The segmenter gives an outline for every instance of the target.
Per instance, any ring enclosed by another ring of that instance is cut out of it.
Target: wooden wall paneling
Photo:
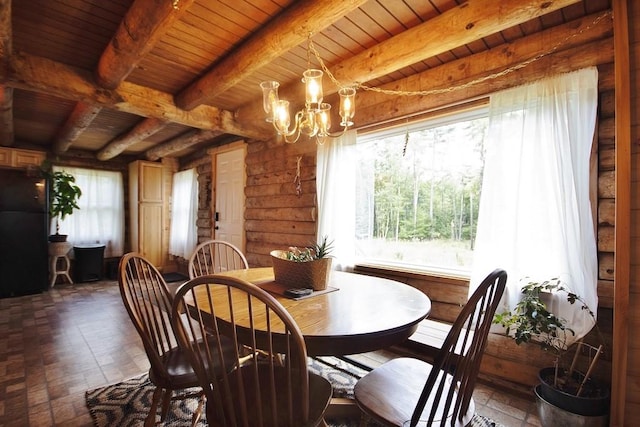
[[[270,250],[285,249],[290,246],[307,246],[316,240],[316,207],[315,170],[316,146],[313,141],[306,140],[293,144],[287,144],[275,139],[269,141],[249,143],[246,160],[247,174],[245,225],[247,246],[246,255],[251,266],[271,266]],[[298,196],[294,182],[297,169],[297,160],[300,156],[300,175],[302,183],[302,193]]]

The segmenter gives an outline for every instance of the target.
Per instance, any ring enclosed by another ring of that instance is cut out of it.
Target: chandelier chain
[[[412,96],[423,96],[447,93],[457,90],[465,89],[480,83],[498,78],[519,70],[557,51],[560,47],[568,42],[572,39],[588,31],[606,17],[611,15],[612,11],[606,11],[594,19],[592,23],[565,38],[556,44],[550,49],[527,60],[498,72],[493,73],[470,81],[460,85],[446,88],[414,91],[390,90],[367,85],[357,82],[350,86],[344,86],[338,81],[325,64],[309,35],[308,46],[308,52],[312,52],[319,62],[322,69],[327,75],[336,87],[340,88],[347,87],[352,87],[360,89],[389,95]]]

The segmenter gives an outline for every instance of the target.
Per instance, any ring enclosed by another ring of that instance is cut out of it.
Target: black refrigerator
[[[47,185],[45,179],[25,170],[16,170],[0,169],[0,298],[4,298],[39,293],[48,289],[48,214]]]

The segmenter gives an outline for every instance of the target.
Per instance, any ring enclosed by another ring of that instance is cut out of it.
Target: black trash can
[[[74,278],[75,282],[84,282],[102,280],[104,265],[103,265],[105,245],[103,244],[90,244],[86,245],[80,245],[74,246],[74,257],[75,261],[74,266]]]

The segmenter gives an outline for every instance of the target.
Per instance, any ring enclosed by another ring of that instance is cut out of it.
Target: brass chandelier
[[[341,120],[342,131],[336,134],[330,133],[331,122],[330,117],[331,105],[323,101],[323,93],[322,80],[324,73],[321,69],[310,68],[310,57],[312,51],[320,62],[322,68],[327,70],[313,46],[309,37],[307,53],[308,57],[308,69],[303,73],[302,82],[305,86],[305,107],[295,113],[292,127],[288,101],[278,97],[278,89],[280,85],[277,81],[265,81],[260,84],[263,96],[263,107],[266,114],[266,121],[272,123],[278,134],[284,137],[285,142],[294,143],[298,141],[299,137],[303,134],[309,137],[315,137],[318,144],[323,144],[327,137],[338,137],[345,133],[352,124],[355,111],[355,95],[356,91],[354,87],[341,87],[338,91],[340,98],[339,113]]]

